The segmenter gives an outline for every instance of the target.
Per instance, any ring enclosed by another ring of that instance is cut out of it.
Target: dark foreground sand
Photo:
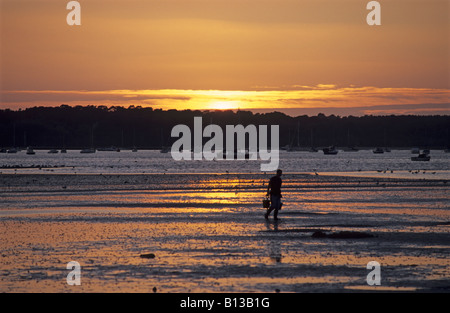
[[[278,222],[264,220],[261,202],[268,174],[210,174],[206,175],[154,174],[148,175],[0,175],[1,201],[0,208],[0,292],[172,292],[319,292],[388,291],[450,292],[450,240],[449,181],[400,180],[302,175],[284,175],[284,205]],[[70,260],[81,264],[81,286],[68,286],[66,278],[70,271],[65,267]],[[367,265],[371,260],[381,264],[381,286],[367,285]],[[343,239],[335,234],[346,234]]]

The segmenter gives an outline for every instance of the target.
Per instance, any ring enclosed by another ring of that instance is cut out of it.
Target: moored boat
[[[411,157],[411,160],[414,161],[428,161],[430,160],[430,156],[426,154],[422,153],[415,157]]]
[[[430,159],[429,153],[429,149],[425,149],[424,151],[417,156],[411,158],[412,161],[429,161]]]
[[[338,151],[335,146],[329,146],[331,147],[323,148],[323,153],[327,155],[335,155],[339,152]]]
[[[384,149],[379,147],[378,147],[374,149],[373,148],[373,153],[378,154],[384,153]]]
[[[87,148],[89,149],[84,149],[79,152],[81,153],[95,153],[96,151],[96,150],[92,148]]]
[[[31,147],[27,147],[27,149],[26,154],[29,155],[34,155],[35,153],[35,152]]]

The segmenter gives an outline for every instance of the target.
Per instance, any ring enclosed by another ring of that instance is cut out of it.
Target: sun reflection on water
[[[0,238],[2,283],[0,291],[70,291],[64,284],[67,262],[74,260],[80,263],[84,272],[81,291],[88,292],[148,292],[156,285],[161,292],[271,292],[277,289],[284,291],[337,290],[363,288],[367,273],[366,264],[375,259],[382,265],[385,291],[400,288],[430,288],[450,278],[449,242],[448,232],[450,213],[445,201],[448,189],[442,186],[430,188],[405,185],[398,188],[341,186],[337,183],[323,182],[313,188],[302,179],[287,178],[283,195],[284,206],[280,212],[281,221],[265,220],[261,201],[267,189],[267,176],[233,178],[228,175],[213,175],[204,177],[200,175],[180,179],[184,183],[174,184],[169,180],[164,183],[173,186],[167,190],[155,189],[158,184],[139,185],[139,189],[89,190],[76,190],[52,191],[4,192],[4,205],[0,210]],[[370,233],[373,237],[360,239],[347,239],[313,238],[312,234],[318,230],[328,233],[344,231]],[[140,258],[144,253],[155,253],[154,259]]]

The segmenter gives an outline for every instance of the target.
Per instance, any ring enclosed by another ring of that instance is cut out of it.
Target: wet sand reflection
[[[449,235],[450,213],[446,200],[447,186],[422,187],[403,185],[397,189],[378,187],[359,189],[344,187],[305,189],[302,181],[285,192],[283,208],[280,212],[281,221],[265,220],[261,202],[264,189],[233,188],[245,184],[263,184],[252,179],[234,181],[224,178],[202,182],[199,176],[195,180],[169,190],[109,190],[48,192],[36,191],[4,193],[5,201],[0,210],[1,291],[30,292],[149,292],[155,287],[161,292],[272,292],[276,289],[285,292],[319,291],[372,290],[365,282],[368,262],[375,259],[382,265],[382,290],[440,290],[449,284],[450,276],[450,239]],[[73,259],[82,265],[82,285],[76,290],[64,283],[67,272],[65,265]],[[372,233],[372,238],[350,239],[312,238],[312,234],[318,230],[326,232],[353,231]],[[144,253],[154,253],[156,258],[146,259],[139,256]],[[198,190],[189,189],[197,184],[206,187]],[[295,185],[293,178],[289,184]]]

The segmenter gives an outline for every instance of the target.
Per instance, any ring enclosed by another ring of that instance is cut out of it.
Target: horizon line
[[[86,108],[91,107],[98,109],[104,107],[109,110],[115,108],[122,108],[126,110],[131,109],[150,109],[153,111],[160,111],[167,112],[172,111],[183,112],[188,111],[190,112],[199,111],[203,113],[216,112],[231,112],[235,113],[240,112],[250,112],[253,114],[263,114],[280,113],[294,118],[307,116],[308,117],[316,117],[322,115],[326,117],[338,117],[342,118],[347,117],[387,117],[398,116],[396,117],[407,116],[425,117],[436,116],[450,116],[450,109],[445,113],[411,114],[413,113],[398,113],[372,114],[356,115],[352,114],[344,115],[337,114],[330,112],[328,113],[325,111],[339,109],[343,110],[377,108],[380,106],[362,107],[354,107],[350,108],[344,107],[322,108],[280,108],[276,109],[260,108],[241,108],[219,109],[192,109],[186,108],[182,109],[170,108],[162,108],[158,107],[129,104],[128,106],[124,105],[109,105],[97,104],[73,105],[62,103],[59,105],[38,105],[22,108],[0,108],[0,111],[8,111],[19,112],[34,109],[46,108],[50,109],[65,108],[63,107],[75,108],[79,107]],[[307,114],[294,115],[287,112],[298,111],[303,111],[306,110],[314,110],[319,113]],[[449,104],[441,104],[445,106]]]
[[[450,114],[450,89],[422,88],[402,88],[347,85],[349,86],[340,86],[333,84],[318,84],[314,86],[294,85],[277,88],[254,90],[229,90],[159,89],[72,90],[6,90],[0,91],[0,107],[8,107],[12,109],[39,106],[58,106],[62,104],[84,106],[88,105],[105,106],[135,106],[182,110],[186,109],[209,110],[240,109],[264,111],[276,109],[285,112],[290,115],[307,113],[315,115],[322,112],[329,114],[350,115],[397,114],[419,114],[424,115],[437,114]]]

